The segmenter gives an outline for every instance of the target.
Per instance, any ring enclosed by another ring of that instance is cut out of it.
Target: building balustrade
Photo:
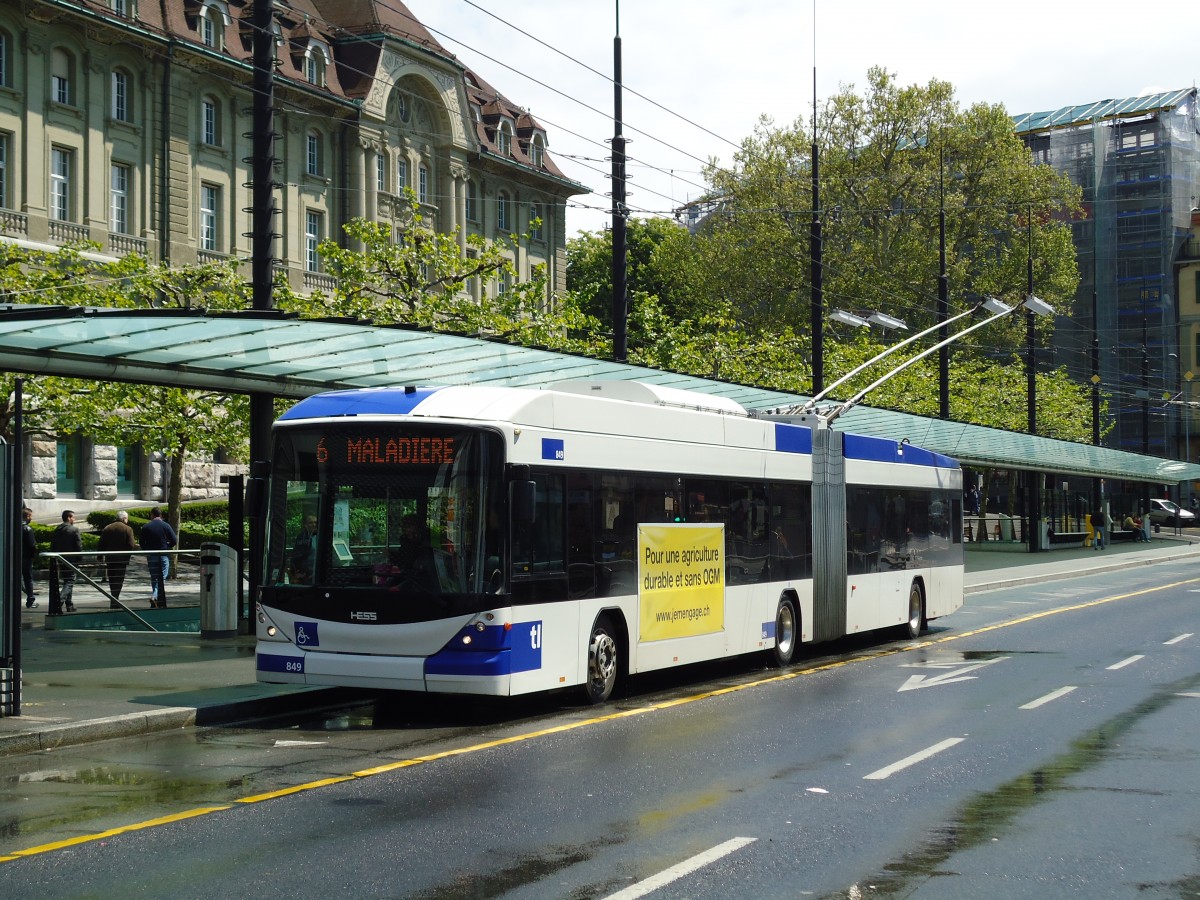
[[[89,239],[88,227],[75,223],[51,218],[49,222],[49,236],[53,240],[63,243],[86,241]]]
[[[147,256],[147,241],[130,235],[115,233],[109,233],[109,248],[114,254]]]
[[[337,280],[333,276],[322,273],[316,272],[305,271],[303,281],[305,289],[327,291],[331,291],[336,288]]]
[[[12,210],[0,209],[0,233],[11,235],[27,236],[28,232],[28,217],[25,215]]]

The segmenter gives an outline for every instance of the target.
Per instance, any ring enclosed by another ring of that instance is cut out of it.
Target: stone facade
[[[82,239],[95,242],[107,258],[136,254],[178,266],[238,258],[248,274],[251,245],[254,4],[249,0],[54,0],[0,4],[0,240],[48,251]],[[397,226],[407,214],[404,190],[416,193],[423,220],[438,231],[455,235],[464,254],[468,234],[488,239],[531,231],[512,257],[520,280],[543,268],[551,292],[566,289],[566,201],[588,189],[564,176],[547,151],[548,135],[540,124],[454,56],[399,1],[346,3],[341,0],[296,0],[274,6],[277,266],[299,293],[330,288],[313,248],[324,237],[346,242],[342,226],[357,216]],[[79,511],[120,503],[118,448],[82,444],[72,496],[59,496],[55,442],[38,438],[28,444],[25,496],[41,517],[70,504]],[[220,476],[239,469],[204,460],[187,463],[184,499],[224,496]],[[168,465],[152,454],[140,462],[139,501],[163,501]],[[504,290],[496,283],[472,285],[473,295]]]
[[[69,4],[30,0],[0,8],[0,239],[53,248],[76,240],[93,240],[114,257],[134,253],[180,265],[251,256],[253,5],[249,0],[164,0],[156,3],[83,0]],[[344,3],[339,0],[299,0],[275,6],[277,30],[274,116],[278,263],[299,293],[331,287],[312,249],[320,238],[346,241],[342,226],[355,216],[398,224],[407,213],[403,190],[415,192],[424,221],[438,231],[457,235],[465,254],[468,233],[488,238],[526,232],[535,218],[543,223],[512,256],[521,280],[544,268],[551,291],[565,290],[566,201],[588,189],[564,176],[547,151],[548,133],[535,119],[449,53],[399,2]]]
[[[156,452],[139,461],[138,489],[136,493],[121,493],[118,481],[118,448],[107,445],[90,445],[86,451],[79,491],[68,493],[59,491],[57,480],[58,444],[50,440],[30,440],[27,444],[24,503],[32,509],[38,521],[55,521],[67,507],[81,514],[97,509],[110,509],[116,506],[140,506],[166,503],[171,462],[162,454]],[[235,474],[247,475],[248,467],[240,464],[218,463],[209,457],[201,455],[185,461],[181,497],[183,501],[223,500],[228,498],[227,485],[221,480]]]

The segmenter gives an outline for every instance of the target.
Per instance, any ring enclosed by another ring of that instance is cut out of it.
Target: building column
[[[450,212],[447,218],[447,226],[444,230],[448,233],[457,232],[457,239],[460,255],[466,256],[466,247],[467,224],[466,215],[466,188],[468,173],[460,164],[452,162],[448,167],[449,173],[447,180]]]

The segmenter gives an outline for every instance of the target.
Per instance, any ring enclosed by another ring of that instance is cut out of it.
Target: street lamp
[[[829,317],[832,320],[848,325],[865,328],[869,327],[870,323],[867,319],[841,309],[837,309],[832,312]]]
[[[907,330],[907,324],[902,320],[877,311],[866,315],[857,314],[841,309],[836,309],[830,314],[829,318],[840,323],[857,327],[869,327],[874,324],[886,329],[901,330]]]
[[[989,297],[980,306],[994,313],[989,317],[954,334],[910,358],[881,377],[844,403],[824,415],[825,421],[831,422],[855,406],[870,392],[920,360],[936,352],[972,332],[991,323],[1004,316],[1013,312],[1015,308]],[[1032,314],[1046,315],[1054,311],[1048,304],[1040,303],[1044,311],[1039,311],[1038,305],[1030,303],[1028,298],[1022,305]],[[859,370],[883,357],[889,350],[864,364]],[[819,398],[815,397],[804,406],[806,412]],[[911,342],[922,335],[918,335],[901,344]],[[934,330],[954,320],[934,326]]]
[[[868,322],[875,324],[887,329],[902,330],[907,330],[907,325],[904,321],[879,312],[874,312],[868,318]]]

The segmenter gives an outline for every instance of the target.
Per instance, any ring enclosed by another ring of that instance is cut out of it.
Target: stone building
[[[0,240],[44,249],[89,239],[113,257],[134,253],[178,265],[250,256],[253,2],[249,0],[25,0],[0,6]],[[386,222],[404,215],[403,188],[414,191],[427,224],[458,237],[466,254],[466,235],[530,234],[513,259],[520,279],[544,266],[552,291],[566,288],[565,202],[588,189],[564,176],[548,153],[548,133],[533,117],[460,62],[398,0],[293,0],[274,4],[277,260],[298,292],[331,287],[315,248],[325,237],[344,240],[342,226],[355,216]],[[124,498],[158,500],[163,498],[163,460],[134,448],[104,448],[79,437],[30,441],[26,493],[37,506],[60,508],[67,497],[81,510]],[[220,461],[191,466],[185,496],[220,495]],[[473,284],[476,295],[505,285]]]

